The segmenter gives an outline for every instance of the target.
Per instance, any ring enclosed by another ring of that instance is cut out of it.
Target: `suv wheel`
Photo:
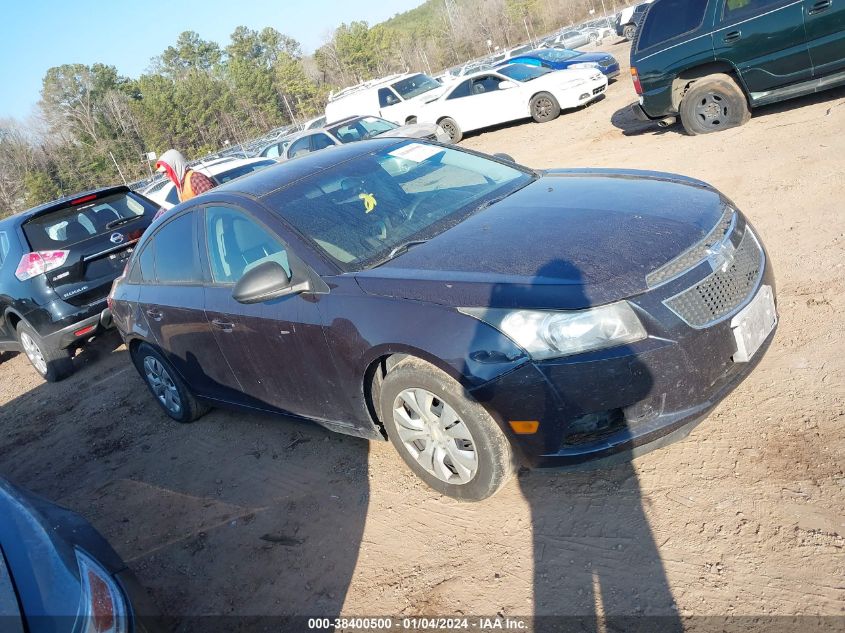
[[[73,373],[73,366],[71,357],[67,350],[50,347],[29,325],[22,322],[17,327],[16,333],[22,349],[29,360],[38,373],[48,382],[58,382]]]
[[[185,423],[193,422],[208,411],[208,407],[197,401],[173,368],[158,351],[146,343],[142,343],[132,354],[132,359],[137,369],[146,383],[150,391],[164,412],[170,417],[178,422]]]
[[[750,119],[750,111],[746,97],[734,80],[726,74],[714,74],[694,82],[682,99],[679,109],[682,124],[689,135],[705,134],[743,125]]]
[[[636,34],[636,26],[633,24],[627,24],[623,29],[623,37],[632,42]]]
[[[436,491],[459,500],[476,501],[490,497],[505,484],[515,470],[510,443],[500,428],[485,409],[466,395],[462,387],[443,371],[419,359],[409,358],[394,367],[382,381],[380,399],[380,411],[390,440],[410,469]]]
[[[560,113],[560,107],[555,97],[550,92],[540,92],[533,96],[530,103],[530,112],[535,122],[541,123],[550,121],[556,119]]]

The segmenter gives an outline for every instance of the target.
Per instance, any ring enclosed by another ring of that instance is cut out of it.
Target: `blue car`
[[[549,48],[530,51],[507,60],[497,65],[508,64],[522,64],[547,68],[553,70],[559,70],[575,68],[595,68],[601,71],[609,80],[617,76],[621,70],[618,62],[612,55],[605,53],[587,53],[575,50],[556,48]]]
[[[124,633],[152,633],[160,629],[159,619],[144,590],[119,556],[96,530],[80,516],[21,489],[0,477],[0,631],[7,633],[77,633],[81,632]]]

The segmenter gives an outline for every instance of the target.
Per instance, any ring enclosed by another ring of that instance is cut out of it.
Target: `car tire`
[[[530,102],[530,109],[531,115],[534,121],[540,123],[547,122],[556,119],[560,113],[560,107],[558,102],[554,96],[548,92],[540,92],[533,96]]]
[[[446,117],[438,121],[438,125],[444,130],[449,137],[451,143],[455,144],[462,140],[463,134],[461,129],[455,120],[450,117]]]
[[[627,24],[623,29],[623,37],[629,41],[633,41],[634,37],[635,37],[637,28],[634,24]]]
[[[145,343],[141,343],[131,354],[133,363],[156,401],[164,412],[170,417],[180,423],[191,423],[206,413],[210,408],[196,399],[171,365],[156,349]]]
[[[680,118],[686,133],[692,136],[714,132],[740,126],[748,122],[751,114],[747,99],[742,90],[730,76],[722,73],[707,76],[694,82],[684,95],[679,106]]]
[[[57,382],[67,377],[73,373],[73,365],[69,350],[52,347],[41,338],[34,329],[21,321],[16,328],[16,334],[22,350],[37,372],[48,382]]]
[[[590,33],[588,37],[590,41],[590,43],[594,45],[597,43],[599,38],[598,35],[594,33]]]
[[[467,394],[460,384],[443,371],[424,361],[409,357],[397,365],[385,376],[380,388],[380,411],[389,439],[411,470],[433,489],[447,496],[464,501],[478,501],[492,496],[508,481],[516,469],[509,440],[487,411]]]

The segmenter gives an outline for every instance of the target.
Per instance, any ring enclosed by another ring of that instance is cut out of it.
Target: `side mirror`
[[[508,80],[504,80],[499,83],[499,90],[504,90],[511,89],[517,87],[517,84],[513,82]]]
[[[493,157],[497,158],[500,160],[507,161],[512,163],[516,163],[515,159],[511,156],[509,154],[503,153],[495,153],[494,152]]]
[[[277,261],[266,261],[246,272],[235,285],[232,292],[233,299],[239,303],[248,304],[264,302],[283,296],[308,291],[310,287],[307,281],[297,284],[291,284],[291,279],[286,270]]]

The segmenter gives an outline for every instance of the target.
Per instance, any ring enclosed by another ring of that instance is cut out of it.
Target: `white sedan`
[[[607,78],[596,69],[569,69],[556,71],[522,64],[510,64],[502,67],[473,74],[448,89],[436,99],[426,104],[418,116],[418,121],[438,124],[449,136],[452,142],[459,142],[465,132],[530,117],[539,123],[556,119],[561,110],[575,108],[599,98],[607,86]]]

